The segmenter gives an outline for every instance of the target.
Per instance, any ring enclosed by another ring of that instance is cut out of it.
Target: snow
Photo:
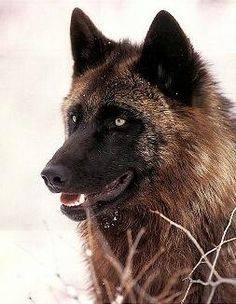
[[[91,296],[87,290],[90,285],[89,282],[90,278],[88,268],[89,267],[84,265],[85,256],[80,243],[73,232],[55,231],[35,231],[30,232],[20,231],[5,232],[5,231],[0,232],[0,267],[1,271],[0,280],[0,290],[1,300],[8,304],[17,304],[30,303],[29,297],[36,303],[48,303],[53,304],[61,303],[65,304],[80,303],[94,303],[90,298]]]

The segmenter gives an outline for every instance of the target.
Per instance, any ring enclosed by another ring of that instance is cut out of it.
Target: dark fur
[[[120,278],[113,264],[106,256],[108,248],[124,267],[129,250],[127,238],[127,230],[131,231],[134,241],[143,226],[146,230],[140,241],[133,261],[132,278],[136,277],[144,266],[160,251],[159,256],[150,269],[146,271],[126,298],[127,304],[134,298],[137,303],[149,303],[148,298],[141,299],[139,287],[144,287],[146,282],[155,274],[149,285],[145,287],[146,292],[153,297],[162,294],[166,287],[171,285],[166,296],[174,296],[164,303],[180,303],[189,281],[182,280],[197,263],[201,255],[187,235],[152,212],[157,210],[190,231],[197,240],[205,252],[211,249],[218,244],[235,205],[236,171],[235,140],[235,124],[230,114],[230,103],[220,94],[216,84],[207,70],[204,64],[175,20],[166,12],[162,11],[155,17],[142,46],[133,46],[127,41],[116,43],[103,36],[81,10],[75,9],[72,16],[71,29],[72,50],[74,61],[74,71],[71,91],[63,105],[67,137],[66,142],[51,160],[51,164],[62,164],[70,170],[70,182],[63,191],[80,193],[97,191],[114,179],[127,169],[132,168],[136,171],[134,181],[124,196],[113,206],[101,214],[81,223],[80,230],[93,253],[92,259],[102,294],[96,296],[104,302],[109,302],[104,280],[109,283],[113,298],[116,293],[116,289],[120,284]],[[216,269],[222,277],[236,277],[236,270],[234,258],[235,246],[233,242],[223,246]],[[236,303],[236,286],[223,284],[217,288],[213,299],[213,303]],[[210,288],[195,283],[185,303],[204,303],[208,297]],[[122,115],[127,117],[128,124],[125,128],[118,130],[112,127],[113,120]],[[209,268],[203,264],[194,274],[195,279],[208,280]],[[79,114],[79,125],[71,125],[70,116],[71,111]],[[235,236],[235,220],[226,238]],[[214,255],[210,255],[208,259],[213,260]]]

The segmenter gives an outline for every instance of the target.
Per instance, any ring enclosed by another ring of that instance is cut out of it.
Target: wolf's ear
[[[83,11],[78,8],[75,8],[72,14],[71,19],[70,32],[72,53],[74,61],[74,75],[78,76],[84,73],[88,69],[97,65],[102,62],[107,54],[110,53],[114,45],[113,41],[109,40],[99,31],[88,17]]]
[[[193,51],[191,44],[175,19],[166,11],[160,11],[156,16],[151,25],[144,42],[140,59],[138,63],[138,71],[141,75],[143,77],[153,84],[156,84],[166,95],[185,102],[186,103],[190,103],[192,88],[192,81],[194,76]]]

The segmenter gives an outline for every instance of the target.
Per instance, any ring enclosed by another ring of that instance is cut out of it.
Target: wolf
[[[79,229],[89,253],[94,272],[94,285],[92,290],[96,297],[96,303],[115,303],[117,297],[126,303],[236,303],[235,224],[236,190],[235,120],[232,114],[232,104],[221,93],[205,62],[194,49],[191,43],[173,16],[166,11],[160,11],[153,20],[142,45],[131,44],[128,40],[116,42],[104,36],[81,9],[77,8],[72,13],[70,31],[72,53],[74,63],[71,89],[62,106],[65,125],[66,140],[45,167],[41,174],[50,191],[61,194],[61,211],[69,218],[79,223]]]

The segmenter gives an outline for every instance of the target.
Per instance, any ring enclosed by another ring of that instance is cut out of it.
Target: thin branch
[[[143,276],[157,260],[163,253],[165,251],[164,248],[161,248],[151,259],[150,261],[143,266],[141,270],[136,277],[135,276],[134,282],[138,282]]]
[[[218,260],[221,248],[224,242],[224,240],[229,229],[231,225],[233,218],[234,214],[236,211],[236,207],[235,207],[232,212],[230,216],[230,218],[226,227],[223,234],[220,242],[216,251],[216,255],[214,261],[213,260],[213,264],[208,280],[209,282],[212,278],[215,268],[217,261]]]
[[[219,249],[220,244],[218,245],[207,252],[202,256],[201,257],[199,261],[194,267],[189,275],[189,277],[192,276],[193,273],[202,262],[202,261],[204,258],[204,257],[217,250],[218,247]],[[233,238],[226,240],[221,244],[223,245],[236,240],[236,237],[233,237]]]
[[[30,293],[28,296],[28,299],[31,303],[36,304],[36,303],[32,297]]]
[[[206,304],[210,304],[212,300],[216,290],[217,286],[213,286],[210,293],[208,298]]]
[[[98,303],[102,303],[102,295],[101,288],[100,288],[96,274],[95,268],[93,264],[92,258],[90,256],[89,262],[90,260],[90,265],[92,277],[92,280],[94,284],[95,292],[97,296],[96,298],[97,298]],[[91,222],[90,213],[89,209],[86,208],[87,221],[88,225],[88,234],[89,240],[88,238],[89,248],[90,251],[93,247],[92,240],[92,227]]]
[[[157,214],[172,225],[181,230],[185,233],[194,244],[198,250],[204,258],[206,262],[206,263],[211,270],[213,266],[212,264],[207,257],[204,252],[202,248],[199,244],[198,242],[188,229],[187,229],[181,225],[171,220],[160,212],[156,210],[156,211],[151,210],[152,213],[156,213]],[[221,278],[220,276],[214,268],[214,273],[218,280],[219,279]]]
[[[198,262],[194,267],[186,279],[190,279],[195,271],[198,267],[201,263],[202,265],[202,261],[205,257],[206,256],[212,253],[217,250],[217,248],[221,245],[217,245],[217,246],[213,248],[207,252],[202,256],[201,257]],[[188,287],[185,293],[184,297],[181,302],[181,304],[183,304],[185,301],[188,295],[193,283],[190,283],[188,286]],[[221,244],[223,245],[236,240],[236,237],[233,237],[233,238],[226,240]]]
[[[182,275],[186,275],[186,273],[190,270],[188,269],[184,269],[177,271],[169,280],[168,282],[160,294],[156,298],[157,301],[163,302],[163,299],[167,298],[167,297],[170,293],[171,288],[172,288],[177,281]]]
[[[183,299],[182,299],[181,303],[184,303],[192,286],[194,282],[192,281],[191,280],[191,276],[192,276],[194,272],[202,262],[202,261],[206,256],[215,251],[217,251],[212,267],[213,267],[215,268],[217,260],[219,256],[220,251],[223,245],[236,240],[236,237],[231,238],[227,240],[224,240],[226,235],[229,228],[232,223],[233,216],[235,212],[236,208],[234,208],[232,212],[228,223],[224,232],[222,236],[221,241],[217,246],[209,251],[203,255],[201,257],[197,264],[194,267],[188,277],[188,278],[190,281],[190,283],[187,289]],[[216,286],[213,286],[208,299],[207,303],[211,303],[212,300],[216,289]],[[211,270],[211,275],[209,275],[208,281],[212,281],[211,280],[213,273],[213,268]]]
[[[190,279],[191,283],[198,284],[200,284],[204,286],[210,286],[215,287],[216,285],[216,287],[220,285],[221,284],[228,284],[235,285],[236,287],[236,277],[235,279],[229,278],[221,278],[220,280],[216,281],[203,281],[199,279],[196,280]]]
[[[132,302],[132,303],[135,302],[135,297],[132,290],[133,286],[134,286],[132,276],[132,261],[138,245],[143,234],[144,234],[145,230],[146,229],[142,228],[141,229],[136,237],[136,238],[132,245],[132,240],[130,232],[129,231],[127,235],[128,237],[128,241],[129,247],[130,247],[128,256],[126,260],[125,266],[124,268],[118,260],[112,255],[108,253],[107,252],[106,257],[110,262],[114,268],[117,272],[120,279],[120,283],[122,287],[125,291],[124,297],[128,295],[129,295]]]
[[[103,279],[104,286],[105,286],[109,301],[109,303],[112,303],[113,299],[113,297],[111,289],[109,283],[106,279]]]
[[[142,227],[138,234],[133,244],[130,243],[129,246],[129,253],[126,261],[126,265],[124,269],[123,277],[124,281],[132,272],[132,265],[133,257],[135,253],[139,242],[145,231],[144,227],[143,229]],[[130,238],[129,242],[132,241],[131,237],[127,237]],[[129,236],[129,234],[127,235]]]

